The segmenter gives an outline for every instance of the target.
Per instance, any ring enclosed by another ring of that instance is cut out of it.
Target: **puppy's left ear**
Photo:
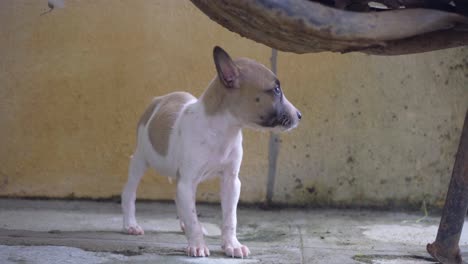
[[[228,54],[221,47],[215,46],[213,50],[213,55],[218,75],[221,81],[225,87],[230,88],[237,88],[239,74],[239,70]]]

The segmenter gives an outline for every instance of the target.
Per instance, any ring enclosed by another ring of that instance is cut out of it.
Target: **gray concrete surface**
[[[233,263],[371,263],[389,264],[394,263],[434,263],[425,250],[425,245],[435,239],[439,218],[438,216],[423,217],[422,213],[401,213],[358,210],[310,210],[292,209],[267,211],[256,208],[240,208],[238,213],[239,223],[239,239],[251,249],[253,255],[246,259],[231,259],[224,256],[219,245],[220,239],[220,207],[213,205],[199,205],[200,218],[209,233],[207,239],[212,255],[208,258],[191,258],[184,256],[185,238],[179,229],[173,203],[137,203],[137,215],[147,234],[138,237],[121,234],[121,220],[119,204],[108,202],[66,201],[38,201],[5,199],[0,201],[0,263],[137,263]],[[464,230],[461,240],[463,257],[468,261],[468,229]]]

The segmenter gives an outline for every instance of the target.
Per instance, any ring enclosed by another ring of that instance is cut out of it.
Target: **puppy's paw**
[[[193,245],[195,246],[190,245],[186,248],[186,252],[187,256],[196,257],[208,257],[210,254],[208,247],[204,244],[201,245]]]
[[[133,225],[130,225],[126,227],[124,227],[124,233],[131,235],[144,235],[144,230],[137,224]]]
[[[184,225],[183,221],[178,222],[180,223],[180,225],[181,231],[185,233],[185,223]],[[204,227],[202,225],[201,227],[203,235],[206,235],[204,236],[208,235],[208,233]]]
[[[233,240],[235,241],[225,243],[222,247],[226,255],[233,258],[242,258],[247,257],[250,255],[250,251],[247,246],[240,244],[237,240]]]

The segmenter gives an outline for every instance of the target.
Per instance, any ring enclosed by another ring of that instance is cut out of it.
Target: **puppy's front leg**
[[[222,233],[222,246],[227,256],[240,258],[247,257],[250,253],[249,249],[238,241],[236,233],[237,221],[237,206],[240,193],[241,183],[238,177],[238,173],[226,173],[221,180],[221,200],[223,220]]]
[[[187,256],[200,257],[210,256],[209,250],[204,240],[202,228],[198,220],[195,204],[196,185],[191,179],[185,179],[181,177],[178,181],[177,186],[176,204],[179,217],[184,226],[185,234],[188,240],[188,246],[186,249]]]

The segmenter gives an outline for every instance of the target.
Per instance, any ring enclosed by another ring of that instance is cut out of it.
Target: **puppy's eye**
[[[281,89],[278,83],[273,90],[273,93],[277,96],[281,95]]]

